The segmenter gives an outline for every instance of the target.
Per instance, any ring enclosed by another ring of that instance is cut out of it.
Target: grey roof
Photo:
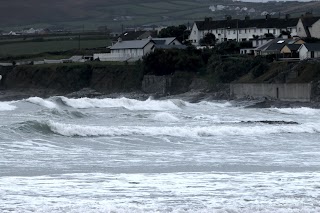
[[[283,19],[275,18],[269,18],[267,19],[257,19],[241,20],[237,19],[225,20],[214,20],[196,21],[195,23],[197,26],[199,30],[207,30],[224,28],[228,29],[229,28],[233,29],[238,28],[240,29],[245,28],[280,28],[295,27],[300,19],[298,18]]]
[[[299,40],[300,40],[300,38],[296,39],[289,39],[277,38],[272,40],[271,40],[264,44],[256,48],[255,50],[266,51],[270,51],[275,52],[279,51],[286,45],[294,45],[295,42]]]
[[[304,44],[306,48],[310,51],[320,51],[320,43],[306,43]]]
[[[154,42],[148,39],[141,39],[143,40],[138,40],[124,41],[118,42],[110,48],[111,50],[124,49],[142,49],[148,44],[151,42],[154,43]]]
[[[296,51],[300,48],[301,44],[287,44],[287,47],[292,51]]]
[[[155,43],[159,43],[159,45],[161,41],[161,44],[169,45],[170,44],[177,38],[173,37],[167,37],[165,38],[152,38],[153,41],[155,41]]]

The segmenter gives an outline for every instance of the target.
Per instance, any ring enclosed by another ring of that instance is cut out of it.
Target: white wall
[[[309,29],[311,36],[311,37],[320,38],[320,18],[318,21],[313,24],[311,28],[309,28]]]
[[[208,33],[211,33],[215,35],[216,39],[220,42],[227,40],[249,41],[249,40],[253,38],[254,34],[256,36],[260,36],[260,37],[267,33],[272,33],[276,38],[280,35],[283,30],[287,30],[290,31],[292,36],[297,35],[297,28],[296,26],[290,27],[284,28],[286,29],[272,28],[240,28],[242,29],[232,28],[229,29],[225,28],[213,29],[200,31],[197,27],[195,23],[194,23],[189,39],[193,45],[199,45],[199,41]]]
[[[299,50],[299,56],[300,60],[305,60],[303,59],[311,58],[311,51],[307,51],[309,50],[304,46],[306,45],[302,45],[300,49]],[[312,58],[319,58],[320,56],[320,51],[314,51],[314,57]]]
[[[190,40],[192,44],[196,46],[199,45],[200,38],[199,31],[196,24],[194,22],[189,38],[189,42]]]

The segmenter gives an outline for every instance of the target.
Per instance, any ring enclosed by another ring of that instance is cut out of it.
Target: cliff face
[[[86,87],[92,88],[100,92],[112,92],[119,91],[123,92],[141,88],[141,73],[137,65],[109,65],[87,64],[67,64],[65,65],[51,65],[31,66],[3,67],[0,69],[0,73],[3,77],[0,85],[0,89],[10,90],[33,89],[37,89],[52,90],[61,93],[68,93],[76,91]]]

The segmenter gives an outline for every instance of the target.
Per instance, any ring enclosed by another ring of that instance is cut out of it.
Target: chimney
[[[205,17],[205,22],[208,22],[212,21],[212,17]]]
[[[225,19],[227,20],[231,20],[232,18],[232,16],[230,15],[225,15]]]
[[[313,16],[312,12],[306,12],[305,15],[305,17],[309,17],[307,18],[312,17],[313,17]]]
[[[250,16],[248,15],[246,15],[245,18],[245,20],[250,20]]]
[[[290,18],[290,14],[286,14],[285,16],[285,20],[289,20]]]
[[[269,14],[266,15],[266,20],[270,19],[271,17],[271,15]]]
[[[120,36],[118,39],[119,44],[121,41],[122,43],[122,38]]]

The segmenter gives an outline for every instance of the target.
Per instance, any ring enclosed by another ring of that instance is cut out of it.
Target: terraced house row
[[[198,21],[194,22],[189,39],[193,45],[197,46],[200,45],[200,40],[204,38],[206,34],[211,33],[215,35],[217,42],[221,42],[230,40],[241,41],[246,41],[263,37],[268,36],[278,37],[284,32],[288,33],[292,36],[307,37],[311,37],[320,38],[320,17],[314,17],[311,13],[307,13],[299,18],[291,18],[289,14],[282,18],[272,18],[269,14],[263,19],[251,19],[247,15],[244,20],[234,19],[230,16],[226,16],[226,20],[212,20],[212,18],[206,18],[202,21]]]

